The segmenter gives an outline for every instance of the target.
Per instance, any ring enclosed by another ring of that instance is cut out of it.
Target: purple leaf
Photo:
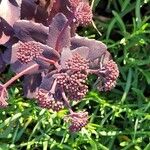
[[[43,48],[43,51],[42,56],[47,59],[49,60],[58,61],[60,57],[59,53],[50,47],[46,45],[41,44],[40,42],[39,44],[41,48],[42,50]],[[35,61],[40,65],[40,69],[46,69],[50,67],[50,63],[47,62],[42,60],[43,59],[39,58]]]
[[[35,1],[36,0],[22,0],[21,9],[21,19],[34,20],[36,22],[41,23],[45,25],[47,25],[47,22],[48,14],[44,7],[42,7],[36,4]]]
[[[43,49],[44,50],[42,54],[43,54],[44,57],[52,60],[58,61],[59,57],[60,59],[60,54],[52,48],[46,45],[39,43],[42,50]]]
[[[70,9],[70,4],[68,0],[63,0],[63,2],[62,4],[62,0],[51,0],[50,8],[49,11],[50,9],[49,14],[50,14],[48,18],[49,23],[51,23],[53,18],[57,13],[61,13],[65,15],[68,20],[71,20],[73,15],[73,12],[68,9],[69,7]],[[73,36],[75,35],[75,31],[76,31],[78,25],[76,23],[72,22],[70,22],[70,28],[71,26],[70,32],[72,37]]]
[[[96,58],[100,58],[104,53],[108,53],[107,48],[105,44],[99,41],[93,39],[89,39],[84,37],[78,36],[74,36],[76,37],[72,37],[71,40],[71,48],[74,49],[78,47],[85,46],[89,48],[90,50],[87,58],[92,61],[96,59]]]
[[[53,85],[55,78],[51,76],[54,74],[51,73],[49,74],[44,77],[43,78],[41,83],[40,88],[45,90],[50,91]]]
[[[17,0],[18,7],[17,5],[17,7],[15,6],[7,0],[2,0],[2,2],[0,4],[0,11],[1,9],[0,13],[0,16],[4,19],[12,26],[13,26],[14,22],[19,19],[20,15],[20,7],[22,0]]]
[[[51,0],[51,2],[50,9],[48,10],[50,10],[49,13],[50,14],[48,19],[49,19],[50,24],[52,20],[52,18],[58,13],[62,13],[66,15],[64,16],[70,16],[70,12],[67,7],[68,5],[68,0],[63,0],[63,2],[62,4],[62,0]]]
[[[11,35],[12,37],[13,31],[12,33],[12,28],[11,28],[16,20],[18,20],[20,16],[20,10],[21,0],[17,0],[18,7],[17,5],[17,7],[13,4],[11,3],[7,0],[2,0],[2,2],[0,4],[0,44],[5,44],[9,39]]]
[[[37,73],[39,74],[27,75],[25,76],[23,80],[23,86],[24,96],[28,98],[35,98],[36,96],[36,92],[38,87],[40,86],[42,79],[41,73]]]
[[[56,73],[57,72],[53,71],[52,72],[48,74],[44,77],[43,76],[42,82],[39,88],[40,89],[44,89],[42,90],[50,92],[49,95],[50,93],[53,94],[53,96],[56,102],[57,101],[62,100],[62,92],[60,87],[56,85],[55,86],[55,82],[58,82],[54,79],[57,79],[55,77]]]
[[[17,43],[13,45],[10,50],[7,50],[4,54],[6,59],[10,61],[9,63],[11,63],[11,64],[17,61],[18,60],[17,57],[17,51],[19,48],[19,44]],[[9,57],[9,55],[10,55],[10,56]]]
[[[4,71],[5,67],[5,64],[2,57],[2,54],[0,52],[0,72]]]
[[[32,65],[36,64],[37,63],[33,61],[26,63],[28,64],[24,64],[19,61],[17,61],[12,64],[11,65],[11,70],[16,73],[18,73],[26,69]],[[39,67],[37,67],[32,70],[27,72],[26,74],[30,74],[37,73],[39,69]]]
[[[9,0],[9,2],[13,5],[17,7],[19,7],[19,5],[17,1],[18,0]]]
[[[60,63],[62,68],[66,68],[65,63],[67,60],[72,58],[72,53],[70,49],[68,48],[64,48],[61,53]]]
[[[87,59],[89,54],[90,49],[87,47],[83,46],[78,48],[77,48],[73,50],[72,49],[72,54],[76,54],[77,53],[82,57],[85,59]]]
[[[62,13],[59,13],[53,18],[52,22],[49,27],[49,34],[47,42],[47,46],[48,45],[53,48],[55,49],[59,41],[59,47],[60,51],[61,51],[63,47],[69,47],[70,45],[70,27],[66,26],[66,28],[65,27],[66,22],[67,24],[67,19]],[[65,28],[65,29],[62,33],[61,31],[64,29],[62,28]]]
[[[0,17],[0,44],[5,44],[8,40],[9,42],[10,37],[12,36],[14,32],[13,33],[13,28],[9,25],[7,21]]]
[[[35,10],[37,6],[34,1],[35,0],[23,0],[21,6],[21,19],[25,19],[29,20],[33,19],[33,18],[35,11]]]
[[[48,36],[48,27],[47,27],[43,25],[38,23],[34,23],[33,21],[20,20],[16,22],[15,21],[14,27],[13,25],[14,31],[16,35],[20,40],[25,42],[30,41],[34,41],[34,40],[41,43],[45,44]]]

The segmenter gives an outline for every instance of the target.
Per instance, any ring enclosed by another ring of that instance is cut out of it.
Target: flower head
[[[70,122],[70,127],[69,128],[70,132],[75,132],[80,131],[83,127],[87,125],[88,121],[88,112],[79,112],[77,113],[73,113],[69,115],[65,118],[65,121]]]
[[[37,98],[36,96],[39,106],[43,108],[52,109],[54,111],[58,111],[64,108],[64,104],[63,101],[59,100],[60,99],[55,99],[54,94],[50,93],[50,92],[43,89],[39,89],[37,92]]]
[[[82,0],[69,0],[70,6],[75,9]]]
[[[87,25],[91,23],[92,21],[93,13],[92,15],[92,10],[88,2],[83,0],[69,0],[69,5],[70,3],[71,10],[73,13],[77,23],[81,24],[82,25]]]
[[[22,43],[24,42],[19,42],[19,46],[17,52],[17,56],[19,60],[23,63],[27,63],[33,60],[34,59],[36,59],[42,54],[43,50],[44,49],[41,49],[38,43],[39,42],[29,41],[31,42],[26,42]]]
[[[119,72],[117,64],[112,60],[109,61],[105,64],[104,65],[102,68],[102,72],[103,72],[102,74],[104,82],[103,84],[104,84],[102,87],[100,86],[97,88],[101,91],[110,91],[114,86],[115,88],[117,77],[118,79],[119,73]]]
[[[65,63],[67,69],[76,70],[87,70],[88,68],[88,61],[86,60],[81,56],[77,53],[73,55],[73,57],[68,59]]]
[[[78,72],[70,74],[70,75],[66,73],[65,74],[63,73],[60,74],[57,79],[58,79],[58,83],[64,90],[69,99],[76,100],[80,100],[85,97],[85,96],[88,91],[88,86],[86,85],[85,84],[87,76],[87,74],[82,74],[82,73],[78,71]]]
[[[85,84],[87,78],[87,74],[88,75],[86,71],[88,70],[88,61],[86,60],[81,56],[77,53],[75,53],[70,59],[66,60],[65,64],[66,68],[64,69],[68,70],[64,73],[60,73],[60,74],[57,79],[58,79],[58,83],[64,90],[69,99],[76,100],[80,100],[85,96],[88,91],[88,86],[86,85]]]
[[[80,2],[76,8],[75,12],[74,13],[75,19],[76,17],[76,22],[77,22],[82,25],[87,25],[91,23],[92,22],[92,18],[93,16],[91,8],[89,4],[85,2]]]

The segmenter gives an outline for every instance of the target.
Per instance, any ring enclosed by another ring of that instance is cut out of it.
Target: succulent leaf
[[[43,25],[38,23],[34,23],[33,21],[21,20],[19,20],[15,22],[13,26],[14,32],[15,32],[15,36],[17,36],[20,41],[26,42],[30,41],[34,41],[34,40],[41,43],[46,44],[46,42],[48,35],[48,27],[47,27]]]
[[[59,44],[59,47],[60,51],[61,51],[63,47],[70,47],[70,27],[68,26],[66,26],[66,28],[63,32],[63,28],[65,28],[65,26],[68,20],[67,19],[62,13],[59,13],[53,18],[52,22],[49,27],[49,33],[48,37],[47,44],[48,45],[53,48],[55,49],[56,48],[56,44]],[[61,33],[62,32],[64,33]]]
[[[0,44],[5,44],[10,38],[13,34],[13,30],[12,27],[14,23],[14,22],[18,20],[20,16],[20,8],[21,2],[22,0],[13,1],[11,0],[12,1],[6,0],[2,0],[0,4],[0,11],[1,9],[0,14]]]
[[[23,82],[23,86],[24,96],[28,98],[36,98],[36,94],[37,90],[41,83],[42,78],[41,73],[37,73],[33,74],[29,75],[29,74],[24,77]]]
[[[103,43],[100,41],[98,41],[93,39],[89,39],[85,37],[83,37],[76,35],[76,36],[71,38],[71,49],[74,49],[78,47],[85,46],[89,48],[90,49],[87,59],[88,59],[92,61],[96,59],[96,58],[100,58],[104,53],[107,53],[107,46]]]

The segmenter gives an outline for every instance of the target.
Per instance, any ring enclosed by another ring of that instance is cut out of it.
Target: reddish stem
[[[73,114],[74,113],[72,109],[71,108],[70,103],[69,105],[68,98],[66,96],[65,92],[63,90],[62,92],[62,96],[64,101],[70,112],[70,114]]]
[[[107,72],[104,70],[94,69],[96,70],[92,69],[94,70],[91,69],[88,69],[88,73],[93,74],[103,74]]]
[[[35,68],[39,66],[38,64],[35,64],[27,68],[13,77],[2,86],[5,88],[6,88],[10,85],[15,81],[26,73]]]
[[[48,59],[42,56],[37,57],[43,60],[48,63],[53,64],[57,63],[53,60]]]

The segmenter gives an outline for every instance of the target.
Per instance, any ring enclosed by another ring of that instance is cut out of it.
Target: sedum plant
[[[73,112],[71,105],[73,101],[79,102],[85,97],[88,91],[88,85],[86,82],[89,75],[92,74],[96,75],[97,79],[97,89],[100,91],[109,91],[115,86],[119,73],[117,65],[113,60],[105,44],[99,41],[80,36],[75,33],[77,25],[87,25],[91,23],[92,19],[92,11],[88,2],[81,0],[65,0],[62,6],[60,4],[61,0],[52,0],[47,5],[47,1],[34,1],[22,0],[22,3],[17,3],[16,0],[7,2],[16,5],[22,15],[12,24],[10,24],[11,30],[11,34],[9,40],[3,44],[7,47],[5,52],[1,55],[2,59],[0,66],[6,64],[10,64],[12,71],[17,74],[4,84],[0,83],[0,107],[6,107],[8,104],[8,93],[6,89],[20,77],[24,76],[23,85],[24,95],[27,97],[36,99],[38,105],[42,108],[52,109],[54,111],[59,111],[65,108],[69,109],[69,113],[64,120],[70,124],[69,130],[72,132],[77,132],[88,123],[88,112],[79,110],[79,112]],[[38,8],[36,13],[42,14],[43,13],[48,14],[44,23],[41,15],[33,14],[31,11],[32,21],[29,16],[25,17],[23,14],[27,11],[26,8],[28,6]],[[4,20],[9,24],[9,18],[1,18]]]

